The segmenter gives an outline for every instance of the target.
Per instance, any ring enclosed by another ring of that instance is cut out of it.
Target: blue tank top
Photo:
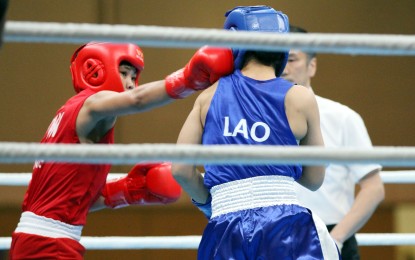
[[[220,79],[215,93],[213,97],[206,117],[206,121],[202,139],[203,145],[233,145],[237,144],[244,145],[298,145],[295,137],[289,125],[286,115],[284,102],[286,94],[293,84],[281,78],[261,81],[246,77],[237,69],[233,74]],[[267,175],[282,175],[298,179],[303,171],[301,165],[217,165],[207,164],[205,168],[205,185],[209,189],[217,185],[241,179]]]

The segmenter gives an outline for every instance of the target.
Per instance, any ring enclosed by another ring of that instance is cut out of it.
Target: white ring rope
[[[293,49],[301,49],[305,51],[324,53],[353,54],[382,55],[415,55],[415,36],[407,35],[352,34],[314,33],[305,34],[301,33],[280,34],[259,32],[255,32],[254,38],[252,32],[230,31],[219,29],[209,29],[191,28],[132,25],[121,25],[74,23],[35,22],[17,21],[8,21],[5,25],[4,41],[9,42],[30,42],[53,43],[74,43],[79,44],[91,41],[133,42],[141,46],[185,48],[196,48],[205,45],[245,48],[252,49],[282,51]]]
[[[415,183],[415,171],[407,170],[406,171],[402,170],[403,171],[381,171],[380,175],[384,183],[393,184],[406,184]],[[7,172],[3,173],[0,173],[0,186],[27,186],[31,178],[31,173],[26,173]],[[113,179],[125,176],[127,173],[110,173],[107,179]]]
[[[378,163],[383,165],[396,167],[415,166],[415,147],[374,147],[370,149],[348,148],[305,147],[287,146],[209,145],[211,146],[195,145],[158,144],[119,144],[105,145],[105,149],[102,149],[103,145],[97,144],[50,144],[28,143],[0,142],[0,163],[32,163],[37,160],[63,162],[73,162],[107,164],[134,164],[144,161],[168,161],[195,164],[217,163],[228,164],[293,164],[318,165],[330,163],[343,164],[357,164]]]
[[[82,237],[80,243],[88,250],[116,250],[125,249],[123,250],[132,249],[197,249],[202,236],[157,236],[159,237],[151,236],[137,237],[117,236],[111,237]],[[415,245],[415,234],[411,233],[370,233],[362,234],[356,234],[356,236],[359,246],[385,246],[408,245]],[[11,237],[0,237],[0,250],[6,250],[10,248],[11,241]]]

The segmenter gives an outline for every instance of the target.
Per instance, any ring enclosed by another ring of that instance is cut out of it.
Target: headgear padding
[[[289,24],[288,17],[283,13],[268,6],[239,6],[225,13],[226,21],[225,19],[224,28],[229,30],[244,31],[272,32],[281,33],[289,33]],[[243,60],[246,50],[244,49],[233,49],[234,63],[236,69],[241,69]],[[276,73],[277,77],[281,75],[287,62],[289,51],[285,52],[282,52],[284,57],[280,67]]]
[[[120,78],[119,69],[121,62],[127,62],[137,69],[137,76],[135,86],[137,86],[140,72],[144,69],[144,57],[140,48],[134,44],[126,43],[105,43],[91,42],[80,47],[76,50],[71,59],[71,63],[70,67],[74,89],[77,93],[85,89],[89,88],[95,91],[108,90],[119,92],[124,92],[124,87]]]

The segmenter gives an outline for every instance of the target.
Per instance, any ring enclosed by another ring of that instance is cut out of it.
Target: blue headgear
[[[255,31],[264,32],[289,33],[289,24],[288,17],[283,13],[268,6],[239,6],[225,13],[226,21],[225,19],[224,28],[230,30],[234,30]],[[234,65],[236,69],[241,69],[243,60],[246,50],[244,49],[232,49],[234,58]],[[287,62],[289,51],[283,52],[284,56],[280,69],[276,73],[277,77],[281,75]]]

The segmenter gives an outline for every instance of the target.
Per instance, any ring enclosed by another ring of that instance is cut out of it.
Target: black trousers
[[[341,252],[342,260],[360,260],[359,250],[356,238],[355,239],[355,235],[353,235],[343,243],[343,246]],[[329,232],[336,226],[334,225],[327,225]]]

